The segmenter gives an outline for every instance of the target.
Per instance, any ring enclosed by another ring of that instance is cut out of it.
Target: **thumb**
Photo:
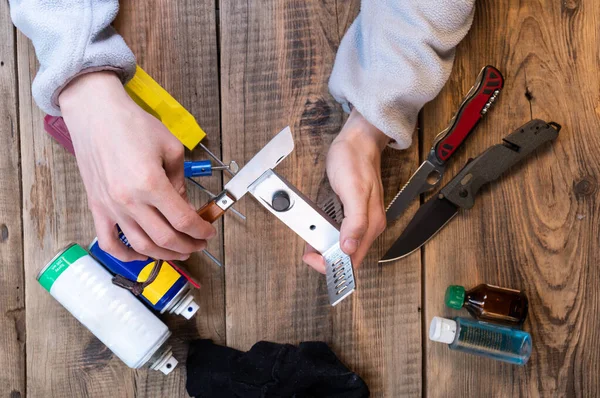
[[[363,189],[352,189],[352,186],[347,186],[339,193],[340,199],[344,207],[344,211],[345,217],[342,223],[340,234],[340,244],[342,249],[346,254],[350,255],[354,254],[359,247],[368,227],[368,210],[369,194]]]

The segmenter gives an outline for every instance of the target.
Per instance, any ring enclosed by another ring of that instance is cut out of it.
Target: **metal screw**
[[[213,255],[205,249],[201,251],[204,253],[202,254],[204,254],[217,265],[220,267],[222,267],[223,266],[221,262]]]
[[[205,150],[220,166],[224,166],[227,168],[223,169],[223,170],[232,176],[234,176],[237,171],[230,170],[221,159],[220,159],[203,144],[199,142],[199,146]]]
[[[213,171],[214,170],[218,170],[229,171],[234,173],[238,173],[236,172],[239,171],[239,165],[234,161],[229,161],[231,162],[228,165],[212,166]]]

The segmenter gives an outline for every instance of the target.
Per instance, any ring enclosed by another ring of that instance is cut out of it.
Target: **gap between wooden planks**
[[[0,104],[0,278],[0,360],[2,367],[0,374],[0,388],[5,396],[11,393],[11,396],[26,394],[25,375],[25,291],[22,261],[23,250],[21,189],[20,172],[20,156],[17,79],[16,72],[16,55],[15,30],[10,19],[8,3],[3,1],[0,5],[0,76],[0,90],[2,97]]]

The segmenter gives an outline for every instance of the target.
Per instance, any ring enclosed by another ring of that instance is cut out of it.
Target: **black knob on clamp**
[[[291,202],[290,198],[287,192],[283,191],[278,191],[273,194],[272,201],[272,208],[276,211],[281,212],[286,211],[290,208]]]

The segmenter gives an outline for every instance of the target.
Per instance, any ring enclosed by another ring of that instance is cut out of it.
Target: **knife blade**
[[[433,189],[439,184],[444,173],[446,163],[452,155],[475,129],[479,122],[489,109],[504,86],[504,79],[499,70],[489,65],[483,68],[479,74],[475,83],[461,103],[457,112],[448,125],[436,138],[427,158],[393,199],[386,209],[386,219],[389,224],[397,219],[417,196]]]
[[[419,209],[404,231],[378,263],[383,263],[397,260],[410,254],[419,248],[434,236],[462,209],[468,210],[474,206],[474,199],[482,186],[497,179],[510,168],[525,158],[540,146],[557,138],[561,126],[553,122],[547,123],[537,118],[525,124],[503,139],[503,143],[491,147],[473,160],[469,161],[461,171],[442,189],[437,197],[431,199]]]
[[[288,126],[281,131],[264,146],[244,167],[240,169],[230,181],[224,186],[224,190],[212,200],[199,209],[197,213],[205,220],[212,223],[221,217],[227,209],[248,192],[249,186],[267,171],[274,168],[294,150],[294,142],[291,130]]]

